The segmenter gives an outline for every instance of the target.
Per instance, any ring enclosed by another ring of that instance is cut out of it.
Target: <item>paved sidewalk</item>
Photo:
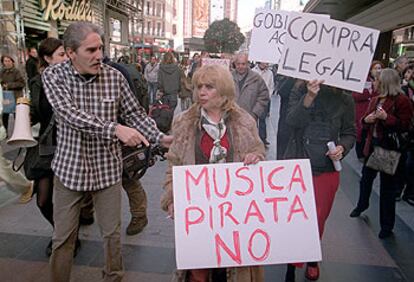
[[[354,204],[357,196],[359,179],[357,166],[347,159],[341,178],[341,188],[338,192],[332,213],[327,224],[325,236],[322,243],[323,249],[323,262],[321,266],[321,282],[365,282],[414,281],[412,254],[414,250],[412,240],[414,233],[402,220],[398,219],[395,237],[383,242],[377,238],[378,226],[378,198],[374,192],[371,211],[366,217],[359,219],[351,219],[348,215]],[[165,213],[161,211],[159,203],[165,171],[167,166],[167,162],[157,162],[155,166],[149,169],[141,181],[148,194],[148,209],[149,223],[142,233],[134,236],[126,236],[125,230],[130,218],[126,194],[123,192],[122,221],[122,235],[124,264],[126,272],[124,281],[170,281],[175,265],[173,221],[166,218]],[[29,204],[23,205],[17,203],[17,194],[0,207],[0,282],[22,281],[47,282],[48,260],[44,252],[53,230],[42,217],[33,199]],[[97,224],[90,226],[82,227],[80,231],[82,247],[76,259],[72,274],[72,282],[89,282],[100,281],[103,262],[103,254],[101,238]],[[277,108],[277,97],[272,97],[272,111],[268,124],[271,144],[268,149],[268,159],[273,159],[276,152],[275,137],[277,118],[274,114]],[[266,281],[283,281],[285,265],[266,266]],[[297,282],[305,281],[303,270],[298,270]],[[0,187],[0,196],[5,190]]]

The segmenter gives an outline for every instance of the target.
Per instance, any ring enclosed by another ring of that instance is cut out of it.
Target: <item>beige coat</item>
[[[161,202],[162,209],[167,211],[169,204],[173,202],[172,181],[172,167],[180,165],[191,165],[195,164],[195,146],[196,130],[200,122],[200,109],[198,105],[194,105],[187,111],[182,113],[174,119],[172,129],[174,140],[169,150],[167,157],[169,162],[169,166],[166,174],[165,191],[162,197]],[[247,153],[254,153],[260,156],[264,161],[265,150],[263,144],[259,138],[256,123],[252,117],[245,111],[236,105],[235,109],[231,111],[226,124],[230,129],[232,135],[231,146],[233,146],[233,162],[242,162]],[[263,267],[240,267],[236,268],[227,268],[227,281],[232,282],[259,282],[264,281],[264,272]],[[185,281],[186,275],[186,271],[177,271],[174,277],[173,281]]]

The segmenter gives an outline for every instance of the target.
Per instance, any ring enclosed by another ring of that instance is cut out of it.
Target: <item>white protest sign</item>
[[[209,58],[202,58],[202,65],[220,65],[224,66],[228,68],[230,67],[230,61],[229,59],[225,59]]]
[[[309,160],[263,161],[256,165],[245,166],[241,163],[215,164],[173,167],[173,190],[174,194],[176,259],[178,269],[191,269],[225,267],[315,261],[321,261],[321,252],[314,196],[312,176]]]
[[[273,63],[279,63],[284,47],[287,36],[286,28],[289,22],[291,12],[287,11],[260,8],[256,10],[253,22],[253,26],[251,38],[251,42],[249,48],[249,60],[253,61]],[[313,14],[320,17],[330,18],[330,15],[319,14]]]
[[[290,12],[286,11],[268,10],[270,9],[259,8],[261,9],[256,9],[255,15],[253,21],[253,27],[251,37],[251,42],[249,48],[249,60],[263,62],[274,63],[278,63],[281,56],[286,36],[286,26]]]
[[[379,34],[378,30],[358,26],[343,22],[315,16],[311,14],[303,13],[292,13],[287,28],[287,34],[285,42],[285,46],[279,66],[278,73],[284,75],[306,80],[319,79],[325,80],[325,84],[332,86],[357,92],[362,92],[365,84],[366,78],[375,50]]]

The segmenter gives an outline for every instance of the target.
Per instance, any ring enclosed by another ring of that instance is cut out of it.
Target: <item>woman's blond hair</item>
[[[380,84],[379,91],[380,89],[380,94],[382,97],[391,96],[395,96],[399,94],[403,94],[404,93],[401,88],[400,76],[396,70],[389,68],[385,68],[387,69],[383,69],[381,73],[379,78]]]
[[[234,108],[235,104],[235,88],[232,76],[230,72],[226,67],[219,65],[205,65],[198,69],[194,74],[192,79],[192,83],[194,86],[194,98],[196,103],[198,104],[198,86],[204,84],[210,84],[216,89],[219,96],[223,98],[223,102],[220,107],[222,111],[228,112]]]

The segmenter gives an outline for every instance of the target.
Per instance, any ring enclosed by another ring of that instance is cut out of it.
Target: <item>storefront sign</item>
[[[321,253],[311,169],[309,160],[287,160],[283,161],[267,161],[245,167],[242,163],[234,163],[207,165],[173,166],[173,181],[175,225],[176,258],[178,269],[191,269],[273,264],[295,262],[321,261]]]
[[[72,0],[71,5],[66,5],[64,0],[40,0],[40,7],[43,12],[43,21],[56,20],[81,21],[92,21],[92,11],[91,2],[88,0]]]

